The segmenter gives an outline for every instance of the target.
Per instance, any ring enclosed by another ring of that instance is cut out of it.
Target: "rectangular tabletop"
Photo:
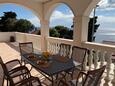
[[[53,55],[48,58],[50,58],[49,62],[49,66],[47,67],[42,67],[41,65],[37,64],[37,61],[41,59],[40,55],[35,54],[33,55],[37,58],[33,60],[28,57],[28,55],[23,55],[23,57],[25,60],[27,62],[37,69],[46,74],[50,76],[52,76],[61,72],[64,71],[71,69],[75,67],[73,60],[68,58],[69,59],[65,62],[60,61],[56,58],[62,58],[58,56],[60,55]]]

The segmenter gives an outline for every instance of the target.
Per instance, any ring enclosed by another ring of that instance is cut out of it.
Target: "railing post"
[[[105,81],[108,82],[110,81],[110,76],[109,76],[111,68],[111,58],[112,54],[113,53],[109,52],[107,54],[107,65],[106,70],[107,68],[107,74],[105,78]]]
[[[114,71],[114,77],[112,81],[113,84],[115,84],[115,61],[114,64],[114,68],[113,73]]]
[[[93,50],[94,49],[90,50],[90,53],[88,59],[89,70],[91,70],[92,64],[93,54]]]
[[[113,86],[115,83],[115,56],[113,56],[112,59],[112,61],[114,65],[114,71],[113,69],[114,74],[112,82]],[[112,55],[113,55],[113,54],[112,53]]]
[[[83,65],[83,70],[86,70],[87,68],[87,64],[88,56],[89,56],[87,52],[86,54]]]
[[[101,51],[101,55],[100,60],[101,61],[100,66],[101,68],[104,64],[105,60],[105,56],[106,52],[105,51]]]
[[[95,50],[94,57],[94,68],[96,69],[98,65],[99,54],[99,50]]]

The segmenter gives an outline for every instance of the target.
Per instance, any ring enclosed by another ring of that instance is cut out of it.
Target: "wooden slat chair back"
[[[2,67],[4,73],[4,77],[7,79],[7,83],[8,85],[8,80],[9,80],[11,85],[13,85],[13,81],[10,77],[9,72],[6,66],[1,57],[0,58],[0,63]]]
[[[63,86],[99,86],[99,82],[101,79],[102,74],[103,74],[106,67],[107,66],[102,66],[101,68],[93,70],[91,70],[86,73],[82,71],[80,71],[80,72],[76,78],[77,79],[70,80],[72,81],[65,82],[64,80],[60,80],[59,84],[57,85],[60,86],[60,84]]]
[[[23,66],[20,66],[9,71],[8,70],[5,63],[3,61],[1,57],[0,58],[0,63],[4,72],[4,75],[7,80],[7,86],[41,86],[41,83],[38,77],[35,77],[31,76],[30,72],[27,67]],[[11,62],[10,60],[9,62]]]
[[[100,80],[103,73],[106,67],[107,66],[104,66],[100,68],[95,70],[89,71],[88,72],[86,76],[84,83],[83,81],[83,86],[97,86],[99,81]]]
[[[71,57],[74,61],[81,64],[80,66],[82,67],[80,68],[82,71],[83,67],[83,64],[88,51],[88,49],[76,46],[73,46],[72,48],[72,52]]]
[[[28,54],[30,54],[34,52],[33,45],[33,43],[31,42],[27,42],[23,43],[19,43],[19,46],[21,55]]]

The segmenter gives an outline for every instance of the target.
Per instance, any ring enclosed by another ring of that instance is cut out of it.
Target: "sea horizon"
[[[96,36],[95,41],[95,42],[99,43],[103,43],[103,41],[110,41],[115,42],[115,30],[98,30],[95,34],[95,38]]]

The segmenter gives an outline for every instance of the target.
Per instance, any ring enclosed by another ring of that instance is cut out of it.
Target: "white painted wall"
[[[13,32],[0,32],[0,42],[9,42],[10,40],[10,36],[15,36],[15,33]]]
[[[33,45],[34,49],[39,50],[40,52],[41,48],[41,37],[42,36],[33,34],[25,33],[15,32],[16,42],[22,43],[25,42],[33,42]]]

